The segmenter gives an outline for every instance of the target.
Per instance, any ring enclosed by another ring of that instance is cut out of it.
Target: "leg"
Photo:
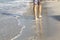
[[[42,4],[39,4],[39,18],[42,17]]]
[[[38,18],[38,14],[37,16],[38,10],[37,12],[38,8],[38,5],[34,5],[34,14],[36,21]]]

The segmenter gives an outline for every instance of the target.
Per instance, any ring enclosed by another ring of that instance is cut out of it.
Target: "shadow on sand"
[[[56,15],[54,16],[50,16],[53,18],[58,21],[60,21],[60,15]]]

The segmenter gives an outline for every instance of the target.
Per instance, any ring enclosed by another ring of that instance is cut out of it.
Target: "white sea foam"
[[[14,40],[22,35],[23,32],[26,27],[24,25],[21,29],[21,31],[19,32],[20,33],[16,35],[16,36],[11,39],[12,40]]]

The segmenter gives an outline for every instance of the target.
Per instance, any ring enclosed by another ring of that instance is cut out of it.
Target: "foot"
[[[41,16],[40,14],[39,18],[43,17]]]

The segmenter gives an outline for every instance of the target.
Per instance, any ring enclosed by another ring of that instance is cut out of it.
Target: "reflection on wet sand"
[[[44,39],[43,34],[44,36],[43,31],[42,21],[42,17],[37,20],[36,21],[36,33],[38,38],[36,39],[39,40],[43,40]]]

